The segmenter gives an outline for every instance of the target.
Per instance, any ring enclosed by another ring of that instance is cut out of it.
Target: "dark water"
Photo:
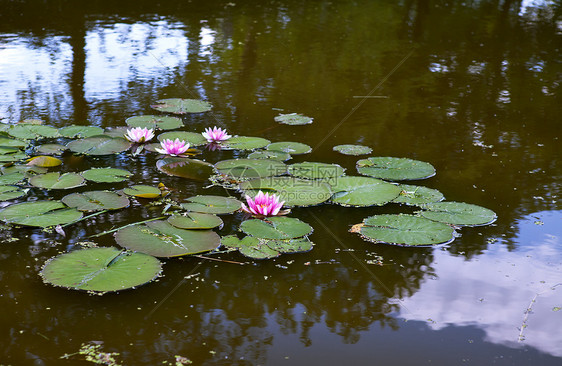
[[[337,162],[354,175],[356,158],[332,152],[334,144],[357,143],[372,146],[374,156],[408,157],[433,163],[438,175],[419,184],[440,190],[448,200],[480,204],[497,212],[499,219],[491,226],[461,229],[462,236],[444,248],[399,248],[368,244],[347,230],[372,214],[408,211],[396,206],[356,209],[328,206],[294,209],[292,215],[314,225],[314,251],[242,266],[191,258],[167,259],[163,279],[138,289],[99,297],[44,285],[37,274],[45,260],[68,249],[88,235],[159,215],[162,208],[139,202],[132,209],[106,214],[67,228],[67,238],[33,229],[5,230],[0,233],[0,365],[89,365],[80,354],[61,360],[62,355],[76,353],[84,343],[98,342],[104,352],[120,352],[116,359],[124,365],[174,364],[176,354],[190,359],[194,365],[386,365],[561,365],[562,357],[562,261],[561,144],[562,22],[560,2],[520,1],[188,1],[159,3],[144,1],[90,1],[82,7],[73,1],[0,1],[0,119],[4,124],[35,117],[59,128],[71,124],[123,127],[126,117],[154,113],[149,104],[166,97],[203,98],[215,106],[211,113],[185,117],[186,130],[199,132],[215,124],[239,135],[261,136],[274,141],[299,141],[313,146],[313,153],[292,160]],[[125,156],[77,159],[67,157],[63,171],[79,171],[91,166],[116,166],[134,171],[133,184],[162,183],[177,189],[175,200],[202,193],[226,194],[219,188],[205,189],[207,183],[166,176],[155,169],[155,153],[135,159]],[[313,125],[292,127],[277,124],[272,119],[280,113],[299,112],[314,118]],[[227,217],[221,236],[235,231],[241,217]],[[210,163],[233,156],[230,152],[204,155]],[[94,240],[99,245],[116,245],[111,235]],[[228,254],[222,259],[247,262],[241,255]],[[383,256],[383,266],[367,263],[376,256]],[[127,187],[124,183],[95,189]]]

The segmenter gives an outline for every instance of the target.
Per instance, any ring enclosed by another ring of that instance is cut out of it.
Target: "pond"
[[[368,242],[349,230],[371,215],[412,214],[420,208],[393,203],[355,208],[326,203],[309,207],[293,207],[289,216],[309,224],[314,230],[308,237],[315,247],[308,251],[257,261],[238,252],[162,258],[162,277],[138,288],[99,295],[47,285],[39,274],[48,259],[89,246],[120,248],[112,234],[95,236],[134,223],[161,217],[173,202],[183,202],[195,195],[231,196],[243,200],[242,194],[197,176],[182,177],[166,174],[156,166],[162,156],[148,149],[96,156],[69,150],[55,155],[63,163],[49,172],[78,173],[93,168],[113,167],[132,173],[124,182],[92,183],[73,189],[47,189],[24,180],[27,196],[0,202],[2,209],[16,203],[61,199],[70,193],[97,190],[119,191],[134,185],[165,186],[170,195],[161,201],[129,196],[130,207],[100,213],[58,230],[2,224],[0,247],[0,362],[4,365],[83,365],[87,364],[152,365],[339,365],[343,364],[452,365],[560,365],[562,361],[562,165],[562,93],[562,7],[555,1],[365,1],[213,1],[152,2],[148,1],[92,1],[80,8],[70,1],[0,1],[0,121],[4,130],[23,120],[39,119],[51,127],[95,126],[106,131],[126,127],[130,116],[167,115],[152,108],[159,100],[170,98],[199,99],[213,104],[211,111],[180,115],[182,126],[173,130],[199,133],[215,125],[234,135],[259,137],[273,142],[294,141],[311,146],[309,154],[293,155],[286,165],[313,161],[340,165],[349,176],[358,176],[356,161],[372,156],[407,158],[431,163],[437,174],[411,183],[440,191],[447,201],[465,202],[492,210],[498,217],[491,225],[458,228],[453,242],[432,247],[408,247]],[[203,148],[192,158],[210,163],[248,156],[248,150]],[[238,228],[247,217],[238,212],[220,216],[224,223],[213,231],[222,237],[241,234]],[[289,125],[276,122],[274,117],[295,112],[312,118],[312,124]],[[344,144],[365,145],[373,152],[359,156],[341,154],[332,148]],[[66,144],[74,139],[58,137],[39,142]]]

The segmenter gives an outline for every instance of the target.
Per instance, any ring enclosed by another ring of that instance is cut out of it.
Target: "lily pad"
[[[372,148],[368,147],[369,146],[359,145],[345,144],[343,145],[338,145],[333,147],[333,150],[342,154],[347,155],[351,155],[356,156],[360,155],[369,154],[372,152]]]
[[[72,125],[59,129],[60,136],[61,135],[68,138],[85,138],[98,135],[102,135],[105,131],[101,128],[96,126],[84,126]]]
[[[50,189],[68,189],[77,187],[83,185],[84,181],[84,178],[78,174],[74,173],[65,173],[61,175],[57,172],[53,172],[34,176],[29,181],[33,186],[41,188]]]
[[[153,221],[146,224],[126,227],[116,232],[115,237],[116,242],[123,247],[158,257],[171,257],[201,253],[213,250],[220,246],[220,236],[211,230],[187,230],[177,228],[164,221]]]
[[[301,178],[312,179],[327,179],[341,177],[344,173],[344,169],[337,164],[332,164],[316,162],[304,162],[300,163],[289,165],[288,169],[288,173],[293,176]]]
[[[262,151],[256,151],[248,155],[249,160],[250,159],[270,159],[274,160],[285,161],[291,159],[291,155],[285,152],[280,151],[276,151],[264,150]]]
[[[285,240],[270,240],[266,243],[269,248],[284,254],[297,253],[302,253],[307,252],[313,249],[313,244],[307,237],[300,238]]]
[[[397,186],[401,189],[399,196],[393,200],[393,202],[419,206],[428,203],[443,201],[444,197],[440,191],[421,186],[401,184]]]
[[[0,185],[0,201],[5,201],[21,197],[27,194],[28,190],[29,189],[20,189],[22,188],[16,186],[12,186]]]
[[[59,255],[47,261],[40,273],[44,281],[58,287],[104,293],[118,291],[136,287],[152,281],[158,277],[162,269],[160,261],[152,256],[140,253],[126,252],[110,247],[104,248],[91,248],[79,250]]]
[[[277,257],[281,254],[280,252],[272,249],[266,244],[268,240],[261,240],[257,238],[249,236],[244,237],[242,240],[238,239],[235,235],[230,235],[222,238],[222,245],[228,248],[236,249],[243,255],[249,258],[256,259],[269,259]]]
[[[160,189],[156,187],[145,185],[134,185],[130,187],[123,189],[123,192],[128,195],[137,197],[142,198],[148,198],[150,199],[160,197],[162,193]]]
[[[11,154],[17,153],[21,151],[20,149],[16,147],[2,146],[0,144],[0,155]]]
[[[240,188],[250,197],[254,197],[260,190],[265,191],[269,191],[278,195],[281,201],[285,201],[284,205],[288,207],[300,206],[305,207],[317,205],[329,200],[332,195],[330,185],[325,182],[317,180],[308,180],[291,177],[269,177],[265,178],[249,180],[240,184]]]
[[[28,158],[28,155],[23,152],[16,152],[18,153],[0,155],[0,163],[8,163],[15,162]]]
[[[433,166],[426,162],[406,158],[386,157],[370,157],[370,158],[359,160],[357,163],[357,169],[360,174],[382,179],[395,181],[400,180],[415,180],[428,178],[436,174]]]
[[[31,140],[29,139],[51,138],[60,137],[58,130],[56,128],[48,126],[31,124],[25,123],[14,125],[9,129],[6,132],[10,135],[17,138]]]
[[[218,162],[215,166],[220,174],[222,174],[238,178],[255,178],[272,176],[286,174],[287,168],[285,164],[277,160],[257,159],[231,159]]]
[[[305,116],[301,114],[295,113],[291,113],[289,114],[281,114],[275,117],[274,120],[282,124],[293,125],[304,125],[313,123],[313,119],[310,117]]]
[[[36,151],[41,154],[48,155],[57,155],[62,154],[65,150],[69,149],[66,146],[58,144],[45,144],[40,146],[39,146]]]
[[[355,225],[350,231],[359,233],[364,240],[371,241],[375,243],[384,243],[411,246],[424,246],[448,243],[454,239],[454,229],[449,225],[423,218],[418,216],[401,214],[395,215],[386,214],[372,216],[364,219],[362,224]]]
[[[240,230],[247,234],[258,238],[267,239],[291,239],[305,236],[312,232],[312,227],[298,219],[279,216],[281,217],[270,217],[265,220],[252,219],[244,221],[240,226]]]
[[[130,142],[123,138],[117,137],[112,137],[104,135],[98,135],[79,140],[71,141],[67,146],[72,152],[88,155],[108,155],[122,152],[130,148],[131,144]]]
[[[179,128],[183,126],[183,122],[180,118],[167,116],[144,115],[142,116],[136,116],[126,119],[126,124],[131,127],[138,127],[152,129],[169,130]]]
[[[157,101],[157,104],[150,106],[153,108],[161,112],[165,112],[169,113],[178,114],[197,113],[206,112],[212,109],[212,105],[206,101],[193,99],[171,98]]]
[[[22,173],[18,172],[13,172],[9,173],[0,175],[0,185],[7,185],[16,184],[22,181],[25,177],[26,176]]]
[[[23,140],[10,138],[4,137],[0,137],[0,146],[7,147],[11,147],[24,148],[28,146],[28,142]]]
[[[366,206],[383,205],[395,199],[399,195],[401,190],[395,185],[378,179],[366,177],[345,176],[343,177],[338,177],[335,184],[330,185],[334,194],[331,200],[334,203],[345,206]]]
[[[194,212],[188,212],[184,215],[174,215],[169,217],[167,221],[172,225],[178,228],[185,229],[211,229],[222,225],[223,221],[218,216],[211,214],[202,213]]]
[[[459,202],[437,202],[423,205],[422,207],[424,210],[417,213],[428,219],[454,225],[459,226],[476,226],[487,225],[495,221],[497,216],[492,210],[476,205]]]
[[[161,142],[165,140],[174,140],[178,139],[181,141],[186,141],[191,146],[199,146],[207,144],[207,140],[203,137],[201,133],[188,132],[184,131],[175,131],[171,132],[161,133],[157,138]]]
[[[184,208],[189,211],[214,214],[226,214],[235,212],[241,208],[241,202],[233,198],[220,196],[204,195],[200,195],[186,199],[187,202],[180,205]]]
[[[263,138],[258,137],[240,136],[235,136],[220,143],[220,148],[227,150],[253,150],[264,147],[272,142],[268,140]]]
[[[296,155],[310,153],[313,149],[308,145],[297,142],[275,142],[277,143],[272,143],[267,146],[266,150],[278,151],[282,151],[288,153],[292,155]]]
[[[84,171],[80,173],[84,178],[90,181],[101,183],[106,183],[121,182],[127,180],[133,174],[126,170],[108,167],[106,168],[94,168]]]
[[[67,208],[64,204],[59,201],[36,201],[34,202],[27,202],[15,204],[9,206],[0,211],[0,220],[10,223],[27,226],[46,227],[64,224],[80,219],[82,217],[82,213],[72,208]]]
[[[156,166],[163,173],[173,176],[203,181],[209,178],[214,172],[213,165],[200,160],[180,157],[168,157],[157,161]]]
[[[60,159],[53,157],[41,155],[42,156],[38,156],[28,159],[27,161],[27,165],[32,165],[42,167],[53,167],[58,166],[62,164],[62,162]]]
[[[117,194],[118,193],[107,191],[88,191],[90,192],[77,193],[73,193],[62,198],[61,201],[68,206],[75,208],[80,211],[90,211],[113,210],[123,208],[129,206],[130,202],[125,196]]]

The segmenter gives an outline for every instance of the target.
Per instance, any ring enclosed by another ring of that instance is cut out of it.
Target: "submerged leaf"
[[[286,165],[280,161],[267,159],[232,159],[220,161],[214,165],[219,172],[219,173],[237,178],[255,178],[272,176],[285,174],[287,170]]]
[[[151,129],[169,130],[178,128],[184,126],[181,118],[166,116],[143,115],[141,116],[136,116],[128,118],[125,122],[128,126],[133,127],[137,127]]]
[[[372,152],[372,148],[368,147],[369,146],[357,145],[345,144],[343,145],[338,145],[333,147],[333,150],[342,154],[347,155],[351,155],[355,156],[360,155],[369,154]]]
[[[212,105],[206,101],[193,99],[171,98],[157,101],[157,104],[150,106],[158,111],[176,114],[197,113],[206,112],[212,109]]]
[[[282,124],[293,125],[302,125],[311,124],[314,120],[310,117],[305,116],[301,114],[295,113],[291,113],[289,114],[281,114],[275,117],[274,120]]]

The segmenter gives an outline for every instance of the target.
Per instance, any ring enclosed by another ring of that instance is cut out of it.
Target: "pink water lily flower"
[[[253,200],[249,195],[246,195],[246,199],[248,206],[242,203],[242,210],[253,215],[258,216],[275,216],[280,214],[280,209],[283,207],[284,201],[280,202],[278,196],[274,194],[264,193],[260,190]]]
[[[188,150],[190,146],[187,142],[183,140],[179,140],[177,137],[174,141],[167,139],[161,142],[162,149],[158,148],[155,148],[156,151],[163,154],[174,156],[180,155],[184,153]]]
[[[210,127],[205,129],[205,132],[202,133],[203,137],[209,142],[221,142],[226,140],[232,137],[231,135],[228,135],[226,129],[217,128],[215,125],[212,129]]]
[[[135,127],[137,128],[128,129],[126,134],[125,137],[126,139],[132,142],[138,143],[142,143],[146,142],[150,140],[154,137],[154,133],[153,129],[143,128],[139,127]]]

